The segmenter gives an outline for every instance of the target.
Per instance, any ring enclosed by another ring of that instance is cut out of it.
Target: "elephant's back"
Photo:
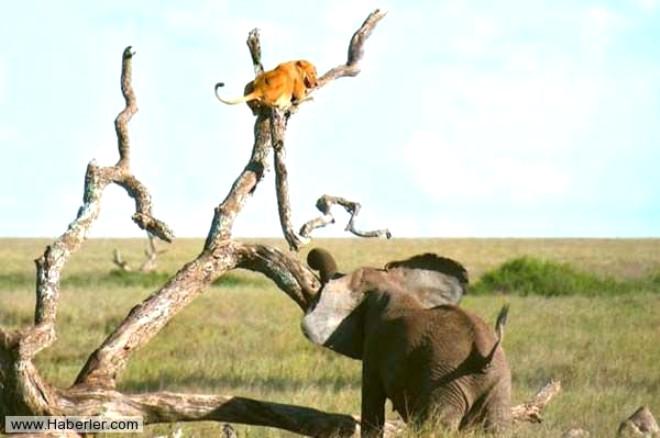
[[[481,424],[507,423],[509,419],[510,409],[511,375],[504,351],[498,342],[494,329],[478,316],[455,306],[440,306],[431,310],[435,313],[432,319],[436,322],[434,334],[433,363],[444,363],[444,366],[437,367],[431,378],[433,387],[430,403],[434,405],[456,399],[456,393],[460,393],[462,407],[466,411],[460,428]],[[485,360],[492,354],[490,361]]]
[[[485,356],[490,352],[497,340],[494,331],[478,316],[455,305],[442,305],[429,309],[423,310],[424,315],[418,315],[417,319],[425,323],[424,336],[432,346],[434,353],[445,361],[449,361],[454,365],[460,364],[467,360],[475,353]]]
[[[489,327],[479,318],[454,305],[442,305],[429,309],[418,309],[407,312],[403,315],[384,324],[387,328],[381,332],[381,339],[388,339],[389,347],[397,350],[396,355],[406,357],[407,368],[414,370],[438,368],[437,372],[442,374],[447,369],[454,369],[469,360],[474,353],[487,354],[497,341],[493,330]]]
[[[400,367],[397,381],[402,382],[392,399],[395,409],[401,413],[401,408],[418,412],[425,412],[430,404],[435,404],[441,399],[443,404],[451,401],[467,412],[473,403],[482,396],[482,389],[492,386],[487,382],[511,379],[502,348],[498,347],[493,358],[493,366],[484,371],[483,359],[496,344],[496,337],[492,329],[480,318],[454,305],[444,305],[430,309],[415,311],[407,315],[402,322],[406,328],[407,338],[405,365]]]

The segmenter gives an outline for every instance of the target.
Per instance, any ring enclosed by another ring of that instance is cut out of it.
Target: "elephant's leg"
[[[465,412],[457,406],[450,404],[446,404],[442,406],[437,406],[434,410],[433,417],[434,423],[438,424],[443,430],[450,431],[458,431]]]
[[[506,411],[500,407],[495,407],[488,410],[484,420],[483,426],[485,431],[493,433],[497,433],[507,429],[509,426],[511,421],[510,414],[510,409]]]
[[[485,413],[483,423],[484,429],[490,432],[498,432],[504,430],[510,425],[511,421],[510,394],[510,385],[507,380],[499,383],[491,394],[486,405]]]
[[[379,375],[376,370],[369,370],[369,361],[363,360],[362,387],[361,424],[361,437],[381,437],[383,434],[383,429],[385,421],[385,407],[386,395]]]
[[[476,427],[480,427],[489,432],[498,432],[507,428],[511,421],[510,394],[510,385],[508,380],[502,380],[475,401],[472,406],[461,425],[461,429]]]
[[[438,426],[447,431],[456,431],[460,429],[467,410],[466,399],[458,385],[451,384],[441,388],[436,389],[426,415],[433,424]]]

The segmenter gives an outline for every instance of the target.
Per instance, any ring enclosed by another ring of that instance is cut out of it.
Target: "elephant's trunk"
[[[332,255],[327,250],[320,248],[314,248],[309,253],[307,257],[307,264],[313,269],[319,271],[320,275],[320,281],[324,284],[333,278],[337,272],[337,265]]]

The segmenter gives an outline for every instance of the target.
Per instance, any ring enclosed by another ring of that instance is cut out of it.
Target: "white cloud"
[[[6,97],[7,83],[8,81],[6,73],[5,61],[4,60],[0,58],[0,103],[4,102],[4,101]]]
[[[5,195],[0,195],[0,208],[5,211],[15,207],[18,203],[17,198],[15,195],[11,194],[3,194]]]
[[[403,149],[410,174],[420,187],[437,199],[459,199],[465,196],[481,198],[497,198],[528,202],[540,197],[561,197],[568,193],[579,169],[571,162],[578,149],[582,133],[591,127],[591,117],[601,92],[598,78],[589,77],[559,63],[552,65],[542,62],[539,69],[521,65],[515,52],[510,55],[514,63],[505,62],[506,67],[498,71],[479,71],[460,66],[446,66],[434,75],[437,87],[427,92],[420,98],[423,116],[417,131],[413,133]]]
[[[634,3],[643,10],[649,12],[655,10],[659,3],[659,1],[657,0],[634,0]]]
[[[17,130],[11,127],[0,124],[0,143],[4,144],[8,148],[15,148],[18,141],[19,137]]]
[[[450,37],[449,44],[454,50],[463,55],[474,56],[480,56],[489,54],[492,50],[493,46],[497,43],[497,39],[500,35],[501,31],[498,23],[490,17],[474,15],[470,16],[464,31],[454,36]]]
[[[583,24],[582,33],[582,43],[587,50],[597,55],[602,55],[607,49],[617,32],[620,32],[627,25],[626,20],[623,16],[606,7],[599,6],[590,8],[586,11]]]
[[[454,143],[446,141],[437,133],[429,131],[417,131],[405,147],[405,160],[411,175],[420,188],[436,200],[470,198],[474,200],[499,199],[517,202],[532,202],[540,198],[565,195],[570,187],[570,175],[557,163],[553,163],[542,160],[527,159],[499,150],[484,150],[481,144],[487,144],[489,140],[487,132],[482,138],[483,143]]]

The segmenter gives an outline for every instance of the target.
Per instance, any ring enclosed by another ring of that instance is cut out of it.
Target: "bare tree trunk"
[[[157,249],[154,236],[148,233],[148,246],[144,251],[145,259],[137,270],[137,272],[145,273],[154,271],[157,266],[157,258],[159,254],[166,252],[166,250],[162,250]],[[113,262],[121,271],[130,272],[135,271],[128,261],[123,258],[119,249],[115,248],[113,252]]]

